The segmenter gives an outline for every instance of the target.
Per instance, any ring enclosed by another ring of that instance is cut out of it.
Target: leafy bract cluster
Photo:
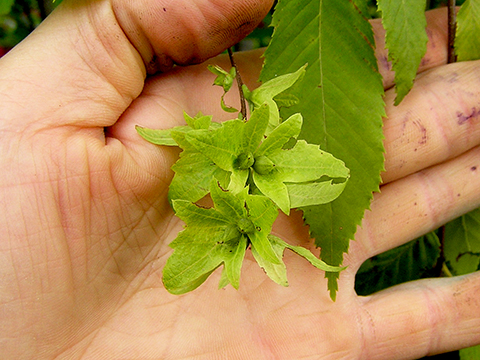
[[[185,293],[198,287],[219,266],[224,265],[220,286],[231,285],[238,289],[241,267],[246,249],[250,246],[255,259],[271,279],[282,285],[287,286],[285,265],[282,261],[283,253],[287,248],[304,257],[316,267],[326,271],[339,272],[341,268],[328,265],[303,248],[292,246],[269,233],[280,210],[288,215],[292,208],[328,203],[338,197],[343,190],[349,177],[349,172],[344,163],[316,146],[297,139],[301,131],[303,120],[300,113],[294,114],[284,121],[280,122],[279,107],[293,104],[297,100],[290,96],[282,96],[283,92],[292,86],[305,73],[305,66],[295,72],[277,77],[250,91],[244,85],[243,92],[250,105],[251,115],[249,120],[237,118],[219,124],[212,121],[212,117],[199,114],[194,117],[184,114],[187,125],[165,130],[160,130],[137,127],[138,133],[147,140],[157,145],[178,146],[183,150],[179,159],[172,168],[176,172],[169,188],[169,198],[177,216],[185,222],[186,227],[170,245],[175,251],[168,260],[163,273],[163,281],[168,291],[175,294]],[[234,71],[227,72],[217,67],[210,67],[211,71],[217,75],[214,84],[222,86],[226,92],[230,89],[235,75]],[[204,208],[194,204],[210,193],[213,203],[213,208]],[[220,103],[224,110],[231,112],[232,108],[225,105],[223,95]]]

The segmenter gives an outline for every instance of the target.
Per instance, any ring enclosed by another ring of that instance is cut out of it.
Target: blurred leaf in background
[[[43,19],[62,1],[58,0],[53,3],[52,0],[0,0],[0,56],[2,55],[21,41],[40,24]]]

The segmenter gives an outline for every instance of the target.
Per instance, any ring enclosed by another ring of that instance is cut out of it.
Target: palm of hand
[[[249,253],[245,260],[239,292],[233,289],[217,290],[218,274],[211,276],[207,283],[192,293],[181,296],[170,295],[162,286],[161,271],[170,252],[168,244],[183,226],[173,214],[166,197],[171,173],[169,169],[177,154],[176,150],[148,144],[131,129],[139,122],[179,121],[169,115],[199,105],[159,99],[174,80],[178,89],[195,81],[210,85],[211,79],[203,67],[183,70],[182,83],[175,72],[150,81],[143,93],[113,127],[106,131],[107,138],[103,140],[103,129],[54,128],[55,137],[66,140],[53,146],[38,135],[31,138],[38,150],[32,163],[43,164],[43,160],[53,158],[56,172],[51,172],[52,165],[37,166],[35,175],[46,174],[51,178],[41,182],[31,173],[31,192],[44,185],[43,197],[59,199],[58,204],[38,202],[43,207],[51,206],[48,220],[28,224],[32,228],[42,228],[49,238],[35,237],[38,243],[27,245],[42,250],[28,252],[19,262],[38,264],[28,281],[35,286],[23,289],[20,304],[36,303],[34,308],[26,309],[24,316],[16,319],[19,323],[28,320],[36,337],[46,337],[39,353],[46,356],[54,350],[68,358],[80,353],[95,359],[106,353],[113,358],[166,358],[211,357],[216,350],[226,358],[260,358],[274,355],[289,358],[312,354],[344,352],[346,339],[358,338],[359,325],[358,300],[353,292],[354,269],[356,264],[342,274],[342,294],[335,304],[329,299],[322,273],[298,256],[286,252],[286,258],[290,287],[282,288],[268,279]],[[298,213],[290,218],[280,217],[275,226],[275,233],[291,243],[313,247]],[[361,347],[351,342],[352,349],[346,352],[353,356]],[[50,294],[36,302],[39,292]],[[65,344],[64,349],[54,349],[58,343]],[[217,101],[209,107],[219,107]]]

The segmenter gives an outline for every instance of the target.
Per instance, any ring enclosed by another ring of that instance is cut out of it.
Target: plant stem
[[[455,53],[455,49],[456,23],[456,0],[448,0],[448,48],[447,63],[453,63],[457,61],[457,57]],[[438,276],[444,275],[451,276],[451,274],[448,269],[445,263],[444,249],[445,235],[445,224],[439,228],[438,234],[440,242],[440,256],[436,267],[438,272]]]
[[[244,120],[248,119],[247,118],[246,101],[243,92],[242,85],[243,87],[243,82],[239,71],[234,59],[233,53],[231,48],[228,48],[228,52],[230,60],[232,67],[234,67],[236,71],[236,79],[238,86],[240,98],[241,107],[241,111],[240,111]]]
[[[451,273],[449,269],[445,263],[443,263],[442,268],[442,272],[445,277],[453,277],[453,274]]]
[[[444,268],[446,267],[445,260],[444,248],[445,238],[445,230],[446,232],[445,224],[438,229],[437,234],[440,244],[440,253],[438,258],[437,263],[434,268],[434,270],[435,276],[440,277],[444,274]]]
[[[447,59],[448,63],[453,63],[457,61],[457,57],[455,53],[455,49],[454,45],[455,43],[456,27],[456,0],[448,0],[448,57]]]

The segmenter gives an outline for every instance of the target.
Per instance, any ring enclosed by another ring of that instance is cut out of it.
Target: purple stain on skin
[[[480,113],[480,110],[478,110],[474,107],[470,110],[472,111],[468,114],[465,114],[461,112],[457,112],[456,114],[457,118],[457,123],[460,125],[462,125],[468,122],[473,118],[477,117]]]
[[[388,60],[388,56],[382,56],[379,60],[383,65],[384,68],[389,71],[392,69],[392,65],[390,61]]]
[[[419,145],[422,145],[426,143],[427,141],[427,130],[420,121],[413,121],[413,123],[416,127],[417,126],[421,133],[421,137],[418,142]]]
[[[425,57],[423,58],[422,59],[420,65],[421,67],[425,67],[426,66],[430,63],[430,59]]]

